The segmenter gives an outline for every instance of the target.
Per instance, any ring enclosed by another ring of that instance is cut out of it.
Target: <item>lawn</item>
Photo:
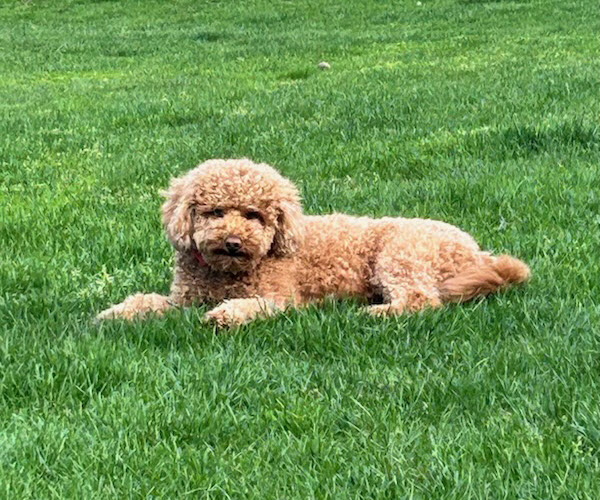
[[[598,498],[600,494],[600,66],[598,5],[591,0],[253,1],[4,1],[0,12],[0,498],[359,498]],[[441,219],[465,228],[486,248],[515,255],[529,263],[535,275],[529,284],[482,301],[388,320],[368,317],[357,302],[343,301],[297,311],[218,334],[201,321],[205,308],[176,311],[144,322],[94,325],[94,314],[136,291],[169,291],[173,252],[163,233],[159,216],[160,194],[169,179],[212,157],[245,157],[273,164],[300,186],[307,214],[342,212],[375,216],[395,215]],[[328,61],[331,70],[318,70],[319,61]]]

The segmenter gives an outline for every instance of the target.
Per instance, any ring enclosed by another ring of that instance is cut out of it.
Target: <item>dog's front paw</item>
[[[144,315],[148,313],[153,313],[161,315],[171,307],[170,303],[167,297],[162,296],[158,294],[136,294],[129,297],[123,302],[113,306],[100,313],[96,317],[96,321],[120,318],[130,320]]]
[[[245,323],[250,319],[239,303],[236,307],[235,300],[230,300],[225,302],[206,313],[204,319],[206,322],[213,323],[221,327],[228,327]]]
[[[231,299],[224,302],[220,305],[205,314],[204,321],[214,323],[222,327],[228,327],[243,324],[249,322],[258,317],[266,317],[275,313],[278,309],[273,301],[258,297],[254,298],[238,299]]]

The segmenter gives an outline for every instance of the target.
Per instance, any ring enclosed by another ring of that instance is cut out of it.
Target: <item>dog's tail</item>
[[[486,255],[480,263],[471,268],[465,270],[443,282],[440,289],[443,300],[451,302],[462,302],[467,301],[477,296],[484,296],[506,287],[512,283],[521,283],[527,281],[531,275],[529,267],[523,262],[513,257],[506,255],[492,256]]]

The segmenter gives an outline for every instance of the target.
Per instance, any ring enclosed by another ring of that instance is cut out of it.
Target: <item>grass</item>
[[[593,2],[581,0],[344,2],[38,1],[0,3],[0,496],[7,498],[127,498],[131,497],[290,498],[597,498],[600,494],[600,302],[600,175],[598,18],[590,15]],[[272,163],[301,187],[307,212],[431,217],[460,225],[489,249],[516,254],[531,264],[535,276],[531,284],[481,302],[382,321],[365,316],[356,302],[334,302],[218,334],[200,322],[204,309],[176,311],[161,319],[95,326],[92,315],[135,291],[168,291],[172,254],[159,222],[160,191],[172,177],[211,157],[245,157]],[[330,71],[318,71],[317,62],[330,62]]]

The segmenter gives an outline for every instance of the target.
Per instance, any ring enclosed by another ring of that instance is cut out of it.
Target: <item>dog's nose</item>
[[[236,252],[240,250],[242,246],[242,242],[240,238],[236,236],[230,236],[226,238],[225,243],[225,247],[228,252]]]

